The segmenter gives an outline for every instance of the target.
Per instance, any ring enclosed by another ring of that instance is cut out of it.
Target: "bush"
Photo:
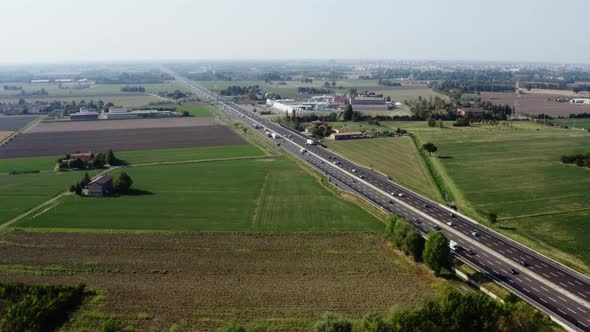
[[[319,321],[316,323],[314,331],[319,332],[352,332],[352,322],[348,319],[347,319],[340,315],[334,313],[326,312],[321,316]]]
[[[437,275],[438,275],[443,267],[448,267],[450,264],[450,251],[449,242],[445,235],[442,232],[438,231],[429,233],[426,241],[423,253],[423,259],[426,265]]]
[[[369,313],[365,315],[359,323],[359,327],[361,331],[366,332],[387,332],[392,331],[391,327],[388,325],[378,313]]]
[[[226,324],[217,330],[217,332],[246,332],[246,329],[240,324],[237,321],[233,320],[226,323]]]

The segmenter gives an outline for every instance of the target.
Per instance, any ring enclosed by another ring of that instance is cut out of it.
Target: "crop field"
[[[13,231],[0,234],[0,279],[6,282],[15,281],[30,283],[71,284],[82,282],[92,289],[98,290],[100,295],[81,308],[63,330],[100,330],[102,319],[108,315],[118,315],[127,324],[145,332],[151,328],[167,329],[176,322],[186,331],[213,331],[231,318],[242,322],[267,321],[277,331],[311,331],[314,323],[323,312],[332,311],[357,319],[372,310],[386,315],[392,306],[403,308],[418,306],[446,282],[435,278],[423,268],[410,264],[385,244],[381,235],[361,233],[349,234],[293,234],[289,235],[181,234],[119,234],[51,233]]]
[[[0,224],[6,222],[29,209],[44,202],[53,196],[66,191],[70,185],[80,181],[84,173],[80,172],[69,172],[61,173],[47,172],[49,173],[26,174],[14,175],[4,174],[0,174],[0,214]],[[92,175],[93,171],[88,173]]]
[[[80,98],[123,95],[136,95],[141,93],[122,92],[121,89],[125,86],[140,86],[145,88],[147,93],[156,93],[162,91],[187,90],[184,86],[173,81],[159,84],[131,84],[127,85],[121,84],[92,84],[88,89],[70,89],[68,84],[63,84],[61,89],[57,83],[6,83],[10,85],[22,86],[26,93],[36,91],[43,89],[47,91],[48,95],[43,97],[51,98],[68,97],[82,97]],[[21,90],[6,90],[0,89],[0,98],[19,99]]]
[[[533,93],[526,93],[520,96],[513,93],[481,93],[482,100],[489,100],[495,104],[504,105],[509,105],[516,108],[516,112],[532,115],[545,114],[555,117],[561,116],[566,117],[571,114],[586,113],[590,113],[590,105],[578,105],[565,102],[556,102],[555,99],[560,95]],[[563,97],[571,97],[564,93]]]
[[[33,116],[26,115],[22,116],[0,116],[0,132],[6,131],[10,131],[12,132],[17,131],[24,127],[32,121],[36,119],[39,116]]]
[[[91,131],[114,130],[144,129],[153,128],[195,127],[204,126],[218,125],[217,121],[210,117],[180,117],[178,118],[142,119],[109,120],[87,121],[62,121],[42,122],[26,131],[29,133],[55,133],[70,132]]]
[[[395,137],[341,141],[324,141],[328,148],[343,156],[359,164],[367,167],[371,166],[375,169],[389,176],[395,181],[425,196],[435,200],[440,200],[438,191],[421,158],[415,146],[410,137],[405,136],[403,137]]]
[[[523,122],[513,122],[511,126],[491,126],[487,125],[464,128],[451,127],[443,128],[428,128],[425,122],[382,122],[392,128],[401,127],[415,133],[423,144],[429,141],[437,145],[439,150],[432,159],[438,165],[451,188],[462,211],[477,217],[483,222],[488,212],[496,212],[500,220],[496,228],[538,248],[552,256],[585,269],[590,263],[590,249],[587,244],[590,240],[590,224],[588,220],[590,199],[587,193],[590,182],[590,170],[560,163],[560,155],[578,152],[590,152],[590,133],[581,132]]]
[[[17,226],[39,228],[146,230],[161,230],[207,232],[318,232],[381,231],[383,224],[356,205],[337,198],[306,173],[288,160],[283,158],[223,161],[150,167],[127,168],[127,172],[134,180],[134,187],[144,194],[94,199],[68,196],[53,208],[34,218],[25,218],[18,222]],[[121,211],[125,211],[125,218],[120,218]],[[115,178],[118,171],[114,171]]]
[[[572,128],[577,128],[590,129],[590,118],[583,118],[573,119],[568,118],[564,119],[555,119],[550,121],[558,126]]]
[[[245,140],[226,126],[215,125],[212,126],[157,128],[82,131],[64,132],[56,133],[52,132],[30,133],[19,135],[10,143],[0,147],[0,159],[11,158],[48,156],[63,155],[77,151],[106,151],[113,148],[118,151],[133,150],[147,150],[188,147],[233,145],[248,144]]]
[[[185,111],[189,113],[191,116],[196,117],[209,117],[213,116],[210,106],[206,105],[183,105],[179,106],[176,106],[176,111],[181,113]]]

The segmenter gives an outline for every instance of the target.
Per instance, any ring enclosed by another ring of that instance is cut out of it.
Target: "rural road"
[[[280,143],[282,148],[326,175],[344,184],[364,199],[388,212],[396,212],[415,224],[413,225],[424,234],[439,229],[451,240],[456,241],[463,249],[452,252],[457,258],[490,277],[494,281],[522,298],[548,315],[566,329],[572,331],[590,331],[590,279],[583,275],[478,223],[471,219],[405,188],[389,180],[381,174],[359,166],[340,156],[322,147],[315,145],[306,145],[307,138],[298,133],[274,123],[234,103],[203,88],[171,71],[165,70],[201,97],[238,120],[242,121],[264,135],[266,131],[281,135],[278,139],[268,138],[276,143]],[[511,273],[509,269],[514,269],[516,273]],[[301,154],[302,148],[307,151]]]

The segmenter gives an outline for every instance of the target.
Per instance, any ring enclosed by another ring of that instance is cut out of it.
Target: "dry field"
[[[247,144],[247,142],[228,127],[220,125],[209,126],[156,128],[80,131],[28,133],[19,135],[10,143],[0,147],[0,159],[11,158],[49,156],[63,155],[77,151],[104,151],[111,149],[118,151],[147,150],[190,147],[209,146],[236,145]]]
[[[410,307],[418,305],[433,292],[433,288],[438,281],[427,271],[408,263],[386,245],[381,235],[368,234],[314,235],[206,235],[43,233],[13,231],[0,235],[0,279],[7,282],[14,281],[32,283],[69,284],[83,282],[105,296],[102,300],[85,305],[67,329],[75,330],[99,324],[95,318],[105,314],[119,315],[128,323],[142,330],[152,327],[167,327],[178,322],[189,330],[209,331],[219,327],[223,322],[234,318],[244,322],[269,319],[280,330],[310,330],[310,325],[325,311],[335,311],[356,319],[371,310],[386,314],[391,306]]]
[[[13,133],[9,131],[0,131],[0,142],[2,142]]]
[[[27,133],[50,133],[80,131],[107,130],[137,129],[156,128],[190,127],[201,126],[209,126],[218,124],[213,117],[182,117],[178,118],[146,119],[105,120],[93,121],[69,121],[41,122],[27,131]]]
[[[0,131],[18,131],[32,121],[38,117],[36,116],[24,115],[26,116],[0,116]]]
[[[518,113],[523,113],[532,115],[541,114],[546,114],[555,117],[563,116],[567,117],[571,114],[590,112],[590,105],[578,105],[567,103],[555,102],[555,98],[560,96],[554,94],[526,93],[520,96],[520,97],[513,93],[492,93],[482,92],[481,95],[482,100],[488,100],[496,104],[515,106]],[[560,95],[568,98],[572,97],[566,94]]]

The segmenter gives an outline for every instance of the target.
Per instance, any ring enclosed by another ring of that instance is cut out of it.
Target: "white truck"
[[[449,242],[449,246],[451,250],[456,251],[459,247],[457,243],[455,241],[451,240]]]
[[[273,132],[271,135],[273,139],[277,139],[281,138],[279,134],[278,136],[278,134]]]
[[[316,144],[314,140],[312,139],[307,139],[306,141],[306,145],[314,145]]]
[[[300,152],[302,154],[304,154],[308,151],[306,149],[302,148],[301,147]]]

